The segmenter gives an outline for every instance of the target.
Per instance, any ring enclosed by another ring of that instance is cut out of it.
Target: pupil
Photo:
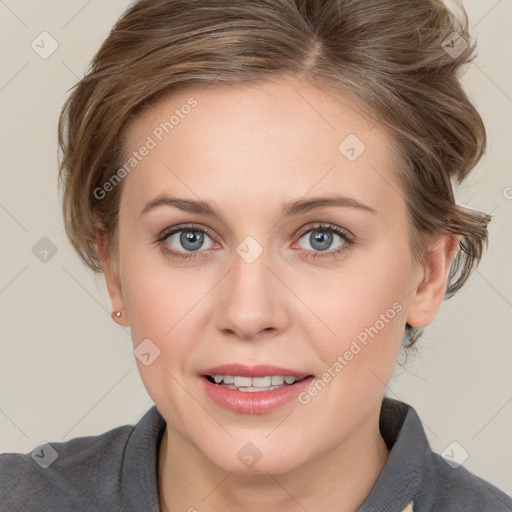
[[[313,248],[317,250],[326,250],[331,245],[332,241],[332,233],[325,231],[317,231],[312,232],[310,236],[310,243]]]
[[[183,247],[189,250],[195,250],[200,248],[202,244],[203,240],[203,235],[199,232],[187,231],[183,231],[180,237],[180,241]]]

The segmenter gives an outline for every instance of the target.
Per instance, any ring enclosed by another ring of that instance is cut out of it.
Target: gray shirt
[[[50,511],[54,512],[109,511],[159,512],[157,469],[158,448],[166,425],[157,408],[153,405],[136,425],[121,426],[97,436],[81,437],[64,442],[54,442],[38,447],[28,454],[10,453],[0,454],[0,512],[17,512]],[[380,432],[391,451],[388,460],[372,490],[357,512],[512,512],[512,499],[493,485],[471,473],[462,466],[456,466],[431,450],[421,422],[414,408],[397,400],[384,397],[380,417]],[[190,504],[200,511],[202,504]]]

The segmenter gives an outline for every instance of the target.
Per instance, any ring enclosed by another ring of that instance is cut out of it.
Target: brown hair
[[[84,262],[96,272],[102,272],[98,249],[98,235],[106,238],[109,252],[116,261],[118,214],[123,182],[99,200],[94,193],[123,166],[123,136],[127,124],[141,108],[154,104],[162,95],[197,85],[213,83],[226,87],[272,80],[286,73],[350,96],[393,134],[399,150],[397,171],[408,208],[412,254],[421,263],[428,250],[427,237],[445,232],[462,237],[450,270],[445,298],[451,297],[463,285],[480,260],[487,241],[487,226],[491,216],[456,205],[450,180],[463,181],[485,152],[486,134],[483,121],[461,86],[458,73],[463,65],[473,61],[475,45],[469,38],[467,12],[458,17],[440,0],[373,0],[369,2],[340,0],[141,0],[134,2],[120,18],[94,58],[86,76],[77,83],[63,107],[59,123],[60,166],[59,181],[63,191],[63,213],[68,238]],[[424,331],[406,326],[410,348]]]

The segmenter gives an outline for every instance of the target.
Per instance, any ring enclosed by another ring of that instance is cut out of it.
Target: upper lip
[[[298,378],[306,377],[312,374],[306,372],[302,372],[297,370],[265,364],[251,366],[236,363],[232,364],[225,364],[207,369],[201,372],[202,375],[207,375],[211,376],[220,375],[240,376],[253,377],[278,376],[292,376]]]

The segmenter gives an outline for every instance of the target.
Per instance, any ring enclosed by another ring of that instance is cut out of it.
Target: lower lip
[[[230,389],[217,384],[212,383],[202,375],[201,378],[206,394],[214,401],[218,404],[228,409],[239,413],[248,414],[262,414],[274,411],[293,401],[301,392],[305,391],[312,382],[314,377],[310,376],[292,385],[288,385],[269,391],[245,392]]]

